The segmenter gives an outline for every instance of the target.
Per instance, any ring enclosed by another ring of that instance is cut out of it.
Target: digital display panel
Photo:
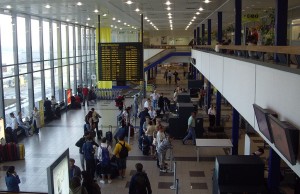
[[[48,190],[49,194],[65,194],[69,193],[69,149],[67,149],[50,167],[49,166],[47,170],[48,182]]]
[[[99,53],[98,58],[99,66],[98,71],[99,81],[138,81],[143,80],[143,47],[142,43],[136,42],[138,43],[99,43],[98,46]]]
[[[267,139],[273,143],[273,137],[269,127],[269,123],[267,115],[268,115],[268,112],[266,110],[255,104],[253,104],[253,106],[254,110],[258,125],[259,129]]]

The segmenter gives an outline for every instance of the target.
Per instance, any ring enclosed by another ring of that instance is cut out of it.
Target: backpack
[[[121,149],[119,153],[119,157],[123,159],[127,157],[128,157],[128,150],[125,145],[125,141],[123,145],[119,142],[120,145],[122,146]]]
[[[100,145],[100,147],[102,150],[102,158],[101,165],[104,166],[108,166],[110,163],[110,158],[108,149],[108,145],[105,149],[105,147],[101,147]]]
[[[137,173],[135,176],[135,189],[136,193],[144,193],[147,187],[146,178],[144,173]]]

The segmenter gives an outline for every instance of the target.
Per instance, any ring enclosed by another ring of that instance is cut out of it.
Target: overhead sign
[[[260,21],[259,14],[245,14],[244,16],[243,14],[242,21],[245,22],[259,22]]]
[[[102,43],[98,44],[98,48],[99,52],[98,58],[99,66],[98,71],[99,81],[138,81],[143,80],[143,47],[142,43],[136,42],[138,43]]]

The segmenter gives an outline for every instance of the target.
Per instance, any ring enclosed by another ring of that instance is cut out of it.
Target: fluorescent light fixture
[[[169,5],[171,5],[171,3],[172,2],[168,1],[164,4]]]
[[[113,21],[117,19],[115,18],[114,16],[112,19]]]
[[[93,24],[92,27],[95,27]]]
[[[119,23],[122,21],[120,20],[116,21]]]
[[[90,19],[88,16],[87,20],[89,21]]]
[[[196,19],[195,15],[193,18],[194,19]]]
[[[170,8],[169,6],[165,9],[170,10],[171,10],[171,6]]]
[[[148,22],[150,22],[149,18],[147,21]]]
[[[193,22],[194,20],[195,19],[190,20]]]
[[[196,12],[196,15],[199,15],[200,13],[201,12]]]
[[[52,7],[48,4],[44,6],[46,7],[45,8],[49,9],[50,8]]]
[[[126,21],[124,24],[125,25],[127,25]]]
[[[71,20],[67,19],[65,20],[68,22]]]
[[[204,3],[208,3],[207,4],[211,2],[210,0],[205,0]]]
[[[117,28],[117,26],[114,27]]]
[[[138,12],[141,10],[138,8],[136,8],[135,11]]]
[[[170,19],[172,19],[172,16],[167,17]]]
[[[107,16],[106,12],[104,15],[103,13],[103,17],[106,17]]]
[[[166,15],[170,16],[173,14],[169,13]]]
[[[122,28],[119,29],[122,30]]]
[[[6,7],[7,9],[11,9],[12,8],[11,5],[7,5]]]
[[[129,23],[127,26],[130,27]]]
[[[109,25],[113,28],[115,26],[111,25]]]
[[[131,0],[127,0],[129,1],[125,2],[126,4],[131,5],[133,2]]]
[[[94,13],[98,13],[99,12],[97,8],[96,10],[95,8]]]
[[[151,25],[154,23],[150,22]]]
[[[199,9],[199,11],[203,11],[204,10],[201,6]]]
[[[87,26],[90,24],[86,23],[86,27]]]
[[[143,19],[147,20],[149,18],[146,17]]]
[[[75,24],[78,24],[78,21],[75,21]]]
[[[77,5],[80,6],[83,4],[81,2],[77,2]]]

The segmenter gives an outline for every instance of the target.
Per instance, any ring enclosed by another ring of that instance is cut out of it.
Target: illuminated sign
[[[98,58],[99,66],[98,71],[99,81],[138,81],[143,80],[143,47],[142,43],[99,43],[98,46],[99,53]]]

